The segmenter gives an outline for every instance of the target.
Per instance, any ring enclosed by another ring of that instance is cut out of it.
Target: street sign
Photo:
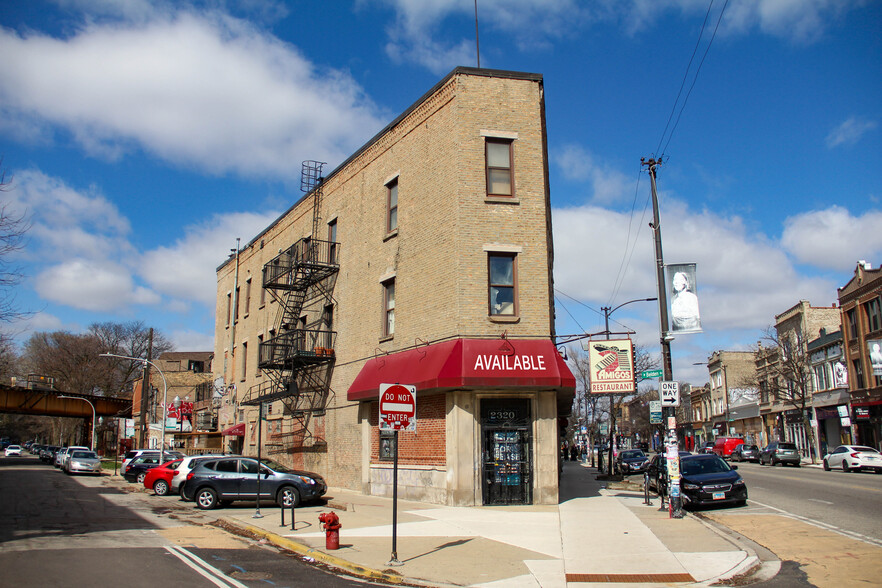
[[[662,424],[662,405],[660,401],[649,401],[650,420],[650,424]]]
[[[415,409],[416,405],[416,387],[411,385],[389,384],[381,384],[379,388],[379,430],[406,431],[416,431]]]
[[[675,381],[662,381],[660,384],[660,394],[662,406],[676,407],[680,405],[679,392],[679,382]]]
[[[654,369],[652,370],[645,370],[640,373],[641,379],[647,379],[659,377],[662,377],[663,373],[663,369]]]

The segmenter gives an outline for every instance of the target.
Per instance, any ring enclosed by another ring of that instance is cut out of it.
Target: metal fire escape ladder
[[[259,345],[258,367],[267,378],[265,382],[252,386],[242,404],[254,405],[277,400],[283,401],[286,413],[294,418],[294,425],[288,445],[300,443],[313,436],[308,429],[311,416],[324,413],[330,393],[330,378],[333,366],[336,333],[327,329],[320,312],[333,303],[333,289],[339,266],[337,260],[340,244],[315,238],[321,229],[320,211],[323,191],[322,162],[305,161],[302,168],[301,189],[314,195],[312,236],[300,239],[265,265],[262,283],[279,305],[275,321],[275,335]],[[311,325],[304,319],[313,318]]]

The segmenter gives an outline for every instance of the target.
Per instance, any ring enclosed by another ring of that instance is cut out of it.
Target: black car
[[[41,461],[48,464],[53,463],[55,458],[55,455],[60,448],[59,446],[44,446],[41,450],[39,456]]]
[[[758,462],[760,451],[756,445],[740,444],[733,450],[729,458],[732,461],[740,461],[738,462],[747,461]]]
[[[243,457],[224,457],[200,462],[188,475],[181,494],[183,500],[194,501],[199,509],[210,509],[239,500],[255,500],[257,496],[259,477],[260,500],[274,500],[280,507],[296,507],[303,501],[312,501],[320,498],[327,492],[327,486],[322,476],[311,472],[293,470],[266,458],[261,460],[258,473],[258,463],[256,459]]]
[[[166,461],[162,461],[159,453],[155,454],[146,454],[132,460],[126,465],[122,475],[127,481],[142,484],[146,475],[147,471],[165,463],[182,458],[184,456],[178,452],[173,452],[165,451],[163,455]]]
[[[774,466],[778,464],[789,464],[796,467],[800,467],[801,456],[795,444],[790,442],[778,442],[776,441],[771,443],[762,450],[759,456],[759,461],[760,465],[764,465],[768,464]]]
[[[620,452],[616,460],[616,465],[620,474],[627,475],[645,472],[649,466],[649,459],[641,449],[631,449]]]
[[[682,499],[685,507],[726,504],[745,505],[748,498],[747,488],[742,478],[737,472],[737,466],[731,466],[724,460],[716,455],[693,455],[681,459],[680,466],[680,486]]]
[[[657,453],[650,461],[646,471],[649,489],[654,491],[660,495],[667,495],[667,466],[665,453]],[[678,451],[681,462],[684,457],[688,457],[694,455],[686,451]]]

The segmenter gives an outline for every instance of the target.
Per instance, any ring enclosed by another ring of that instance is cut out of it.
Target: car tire
[[[823,461],[823,467],[824,471],[830,471],[830,467],[828,462],[825,458]]]
[[[215,508],[218,503],[217,493],[213,489],[205,487],[200,489],[195,493],[194,498],[197,508],[204,510],[209,510]]]
[[[144,481],[146,477],[146,472],[142,472],[137,475],[136,481],[139,485],[143,485]]]
[[[158,496],[165,496],[169,494],[169,484],[164,480],[157,480],[153,486],[154,493]]]
[[[842,469],[844,473],[848,473],[850,470],[848,465],[846,461],[844,459],[841,464]]]
[[[277,504],[282,508],[296,508],[300,503],[300,493],[294,486],[283,486],[279,491],[277,495]]]

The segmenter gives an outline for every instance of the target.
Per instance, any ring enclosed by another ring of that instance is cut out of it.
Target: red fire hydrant
[[[326,549],[331,550],[339,549],[339,530],[341,527],[338,516],[333,512],[319,514],[319,520],[326,533]]]

